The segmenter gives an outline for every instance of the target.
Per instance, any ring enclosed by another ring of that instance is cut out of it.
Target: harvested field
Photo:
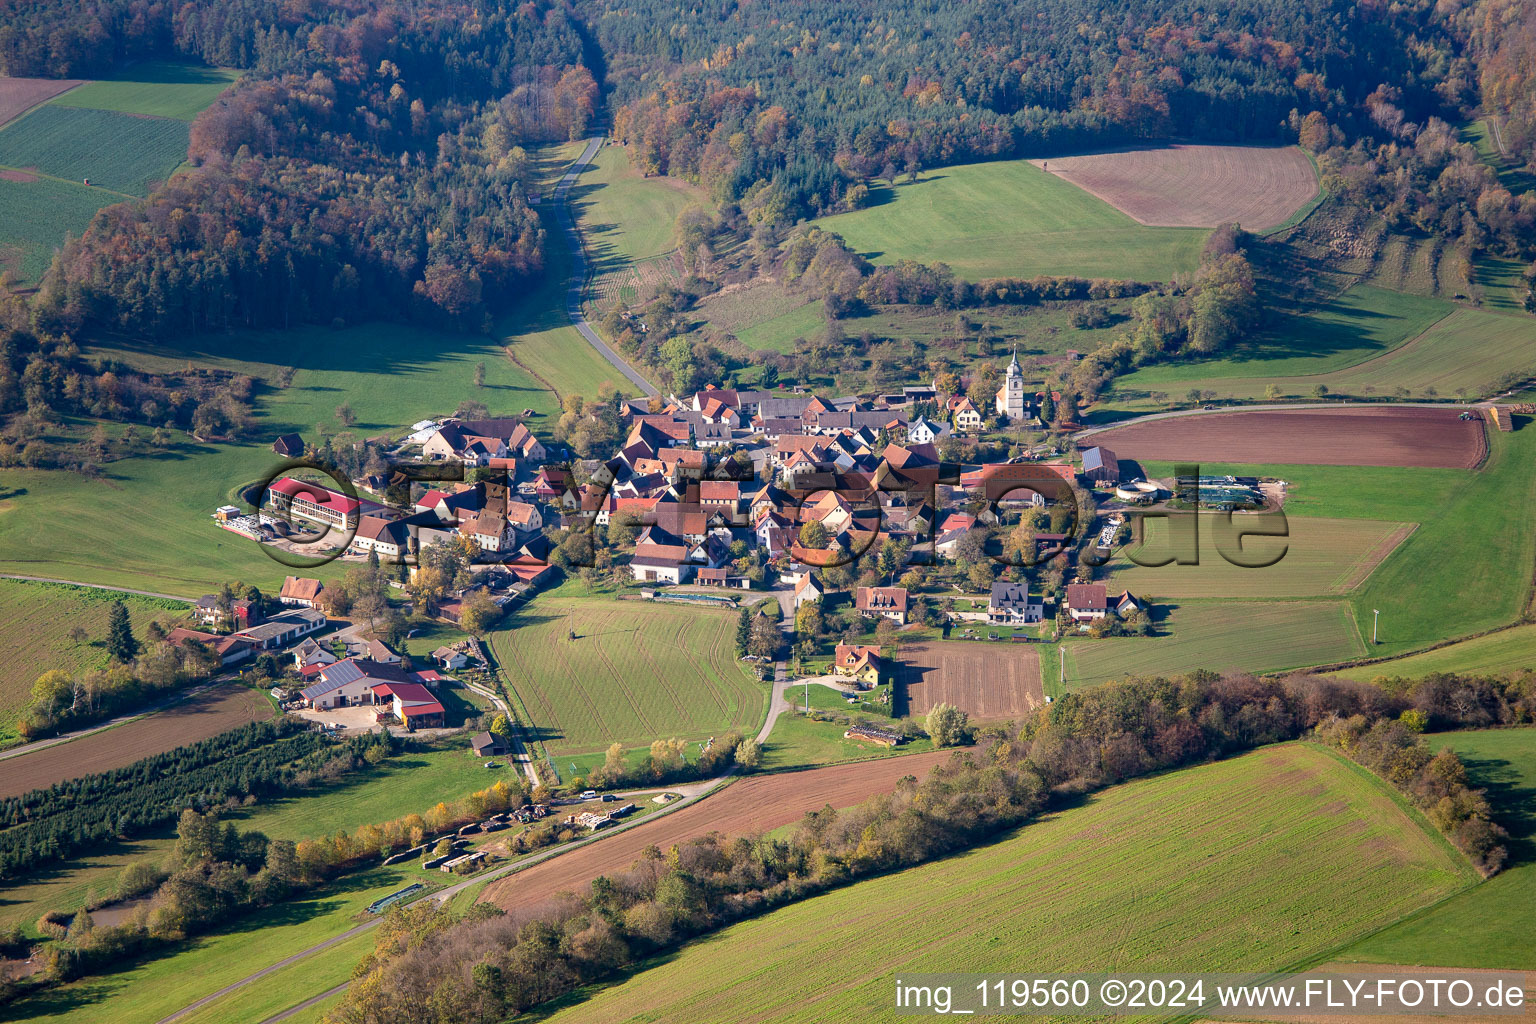
[[[1201,462],[1476,468],[1487,454],[1482,419],[1458,420],[1458,409],[1385,407],[1326,410],[1265,411],[1170,416],[1092,434],[1092,443],[1110,447],[1123,459],[1185,460]]]
[[[1296,213],[1319,191],[1316,175],[1310,161],[1298,147],[1171,145],[1162,147],[1035,160],[1031,162],[1098,197],[1144,225],[1170,227],[1212,227],[1234,221],[1249,230],[1260,231],[1280,225]]]
[[[0,180],[22,183],[27,183],[34,182],[39,180],[39,175],[31,172],[8,169],[0,169]]]
[[[717,831],[731,836],[764,832],[799,820],[804,814],[826,806],[843,807],[855,805],[873,793],[889,791],[903,775],[922,777],[934,766],[949,759],[953,750],[903,756],[804,771],[752,777],[738,782],[718,794],[642,826],[544,862],[489,885],[480,899],[507,908],[535,906],[561,891],[576,889],[598,875],[626,870],[650,844],[662,849]]]
[[[223,684],[196,695],[178,705],[136,721],[95,734],[0,762],[0,797],[14,796],[71,778],[121,767],[146,757],[205,739],[252,721],[272,717],[272,708],[263,694],[234,684]]]
[[[937,703],[950,703],[982,721],[1018,717],[1044,702],[1038,649],[1031,645],[1020,643],[950,641],[902,647],[896,679],[908,714],[924,714]]]
[[[82,84],[81,80],[63,79],[16,78],[0,77],[0,126],[5,124],[33,107]]]

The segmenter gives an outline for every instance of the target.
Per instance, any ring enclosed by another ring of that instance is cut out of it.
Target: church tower
[[[1025,418],[1026,409],[1024,385],[1021,368],[1018,362],[1015,348],[1012,359],[1006,371],[1005,380],[996,395],[996,411],[1010,420],[1016,422]]]

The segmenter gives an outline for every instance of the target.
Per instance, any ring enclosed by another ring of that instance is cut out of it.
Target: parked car
[[[619,798],[617,794],[609,793],[604,793],[601,797],[602,802],[610,802],[617,801]]]
[[[583,791],[580,795],[580,799],[585,800],[593,800],[598,798],[597,792],[591,789]]]

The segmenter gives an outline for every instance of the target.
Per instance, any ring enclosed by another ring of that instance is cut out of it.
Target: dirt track
[[[1094,433],[1091,442],[1111,448],[1121,459],[1185,460],[1214,463],[1290,464],[1472,468],[1480,464],[1487,450],[1482,419],[1459,420],[1459,409],[1384,407],[1317,410],[1237,412],[1163,418]]]
[[[982,721],[1015,718],[1044,703],[1038,648],[1031,645],[998,641],[951,641],[902,647],[899,681],[906,689],[907,712],[913,715],[924,714],[936,703],[950,703]]]
[[[121,767],[148,756],[201,740],[254,720],[271,718],[271,706],[261,694],[233,684],[210,689],[183,703],[128,724],[0,762],[0,797],[14,796],[71,778]]]
[[[889,791],[903,775],[924,776],[932,766],[950,758],[951,750],[895,757],[791,773],[751,777],[733,784],[722,792],[649,823],[541,863],[489,885],[480,899],[508,908],[538,904],[565,890],[574,890],[599,875],[624,870],[637,860],[646,847],[654,845],[661,849],[717,831],[729,835],[754,834],[797,821],[806,813],[830,804],[835,807],[853,806],[875,792]]]

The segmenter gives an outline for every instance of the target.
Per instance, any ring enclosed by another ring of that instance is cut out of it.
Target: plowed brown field
[[[122,767],[140,759],[205,739],[255,720],[273,717],[271,706],[263,695],[237,684],[212,688],[182,703],[139,720],[52,747],[0,761],[0,797],[14,796],[72,778]]]
[[[81,84],[81,80],[63,80],[28,78],[0,78],[0,126],[5,124],[20,114],[39,104]]]
[[[1260,231],[1280,225],[1300,209],[1317,193],[1318,185],[1313,166],[1298,147],[1172,145],[1155,148],[1051,158],[1032,161],[1149,226],[1211,227],[1234,221],[1247,230]]]
[[[806,813],[826,806],[843,807],[855,805],[871,794],[890,791],[900,778],[909,774],[922,778],[935,765],[949,759],[953,751],[936,751],[789,773],[751,777],[735,783],[722,792],[664,817],[538,864],[489,885],[480,899],[508,909],[531,906],[549,899],[561,891],[578,889],[596,876],[625,870],[652,844],[661,849],[715,832],[731,835],[760,833],[798,820]]]
[[[1482,419],[1460,420],[1456,409],[1384,407],[1329,410],[1264,411],[1190,415],[1151,420],[1090,435],[1091,443],[1111,448],[1121,459],[1184,460],[1214,463],[1291,464],[1471,468],[1480,464],[1487,451]]]
[[[1043,689],[1038,650],[1032,645],[1009,642],[968,642],[953,641],[901,647],[901,665],[896,676],[899,685],[904,687],[908,713],[915,715],[924,714],[937,703],[949,703],[982,720],[1014,718],[1043,703]]]

